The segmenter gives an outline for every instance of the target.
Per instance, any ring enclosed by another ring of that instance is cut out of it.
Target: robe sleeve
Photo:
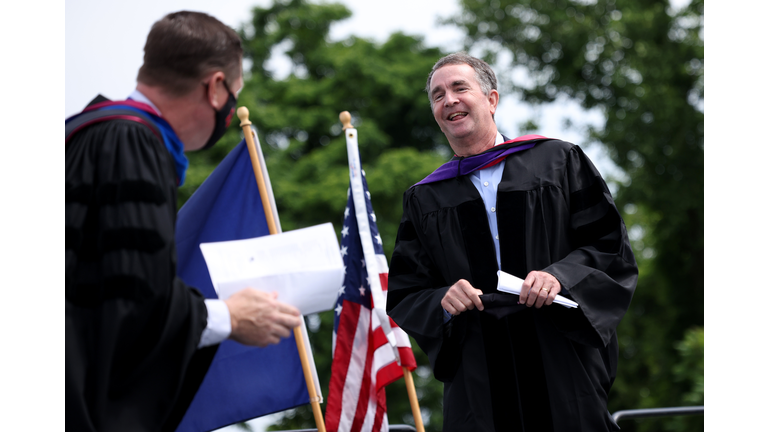
[[[461,344],[464,335],[465,317],[461,315],[452,318],[445,324],[441,301],[450,286],[443,278],[429,253],[428,248],[424,248],[414,225],[420,218],[419,206],[411,188],[404,194],[403,214],[389,271],[389,289],[387,303],[387,312],[397,324],[416,340],[422,350],[427,354],[436,378],[442,381],[449,381],[454,375],[459,364]]]
[[[594,343],[596,334],[604,346],[608,344],[628,307],[636,286],[638,271],[625,226],[618,210],[604,181],[595,167],[578,146],[573,146],[569,152],[564,182],[566,197],[568,201],[570,226],[568,228],[573,249],[566,257],[542,269],[556,277],[574,300],[579,303],[579,311],[554,308],[548,312],[554,320],[556,325],[570,337],[581,342]],[[589,325],[581,325],[570,318],[583,314]]]
[[[170,414],[180,395],[188,403],[197,386],[185,382],[185,375],[193,369],[204,374],[210,361],[212,350],[201,351],[196,349],[207,319],[203,295],[183,283],[176,275],[174,231],[176,212],[175,175],[169,155],[163,144],[145,126],[125,121],[110,121],[82,130],[70,142],[66,151],[66,194],[67,405],[72,399],[89,406],[87,415],[97,428],[105,427],[112,419],[129,417],[126,429],[147,422],[159,425],[170,419],[177,420],[179,413]],[[205,357],[199,365],[194,364],[201,355]]]

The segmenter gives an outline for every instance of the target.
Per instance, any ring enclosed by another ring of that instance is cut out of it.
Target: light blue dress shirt
[[[497,219],[496,214],[497,189],[501,179],[505,165],[505,159],[491,167],[474,171],[470,174],[470,178],[473,184],[477,189],[483,199],[490,228],[494,242],[496,255],[497,267],[500,270],[500,251]],[[503,143],[503,137],[498,131],[497,133],[495,145]]]
[[[489,224],[495,247],[497,266],[500,270],[500,250],[498,230],[498,224],[496,214],[496,207],[497,191],[503,172],[505,165],[505,159],[491,167],[474,171],[469,175],[472,182],[483,199]],[[495,145],[498,145],[504,142],[502,135],[497,130]],[[444,309],[444,323],[448,321],[453,316]]]

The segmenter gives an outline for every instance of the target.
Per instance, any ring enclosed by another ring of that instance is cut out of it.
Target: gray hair
[[[470,66],[474,69],[476,78],[484,95],[488,96],[492,90],[497,90],[497,80],[495,74],[489,65],[484,61],[469,55],[465,52],[457,52],[446,56],[437,61],[428,76],[425,90],[429,96],[431,80],[435,71],[446,65],[455,65],[466,64]],[[430,107],[432,104],[432,99],[430,96]]]

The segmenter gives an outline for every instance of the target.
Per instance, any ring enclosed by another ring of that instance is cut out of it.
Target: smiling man
[[[391,317],[415,339],[428,356],[436,378],[444,382],[444,431],[603,431],[618,430],[607,409],[607,396],[616,374],[618,347],[615,330],[628,307],[637,281],[637,267],[622,220],[603,179],[578,146],[534,134],[509,140],[497,131],[494,118],[499,99],[495,74],[487,63],[461,52],[438,60],[429,75],[426,88],[434,116],[456,156],[404,193],[402,219],[391,263],[387,309]],[[520,296],[497,292],[498,269],[524,279]],[[553,303],[556,294],[575,300],[580,306],[572,310]]]

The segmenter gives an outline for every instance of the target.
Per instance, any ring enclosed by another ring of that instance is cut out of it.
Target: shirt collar
[[[142,93],[138,89],[134,89],[132,93],[127,97],[130,99],[147,104],[151,107],[161,116],[163,115],[158,108]],[[500,135],[497,135],[497,142],[498,140]]]
[[[495,142],[494,146],[501,144],[505,142],[503,137],[500,132],[497,131]]]

